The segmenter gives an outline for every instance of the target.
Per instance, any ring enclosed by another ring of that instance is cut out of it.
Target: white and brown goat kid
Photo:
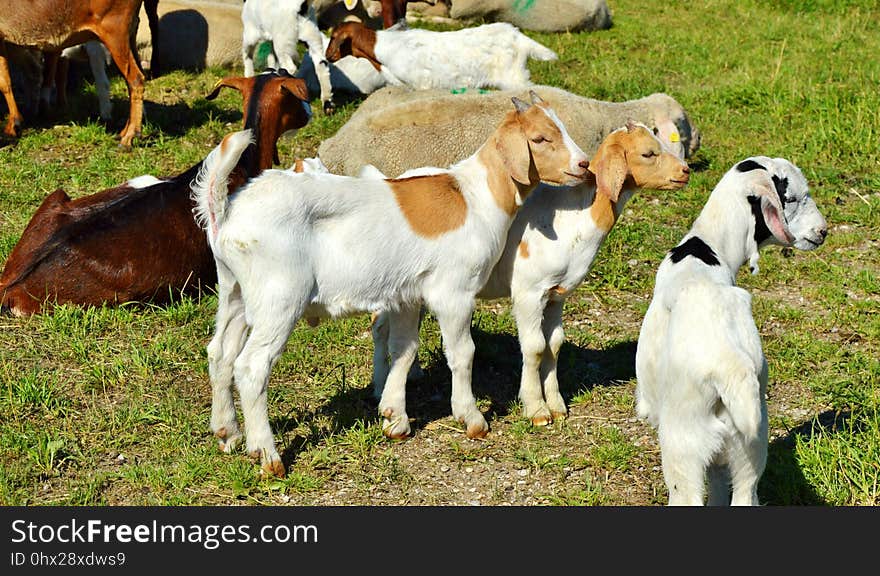
[[[205,229],[218,267],[218,305],[215,334],[208,347],[209,371],[213,389],[211,427],[224,451],[232,450],[241,437],[233,403],[233,379],[241,396],[247,451],[260,455],[264,472],[282,476],[285,470],[275,446],[267,412],[267,386],[270,373],[299,317],[337,316],[365,311],[389,310],[391,368],[379,407],[387,436],[405,436],[410,430],[405,408],[405,377],[417,350],[419,308],[423,301],[438,319],[452,376],[452,414],[466,425],[468,437],[483,437],[489,429],[471,391],[471,376],[474,347],[469,330],[475,297],[503,250],[507,232],[523,200],[541,180],[566,186],[586,178],[587,156],[571,139],[555,113],[533,93],[531,105],[514,97],[515,106],[481,148],[470,157],[432,175],[392,180],[364,179],[327,174],[269,170],[229,197],[225,187],[226,174],[250,139],[247,131],[230,134],[211,154],[193,187],[199,221]]]
[[[722,177],[684,239],[666,255],[657,272],[653,297],[641,326],[636,355],[636,412],[658,430],[664,479],[669,490],[669,505],[702,505],[706,491],[704,485],[708,475],[708,504],[758,505],[757,485],[766,464],[768,433],[766,394],[769,371],[751,309],[750,293],[734,285],[738,269],[747,262],[756,274],[759,249],[771,243],[810,251],[822,244],[827,233],[826,223],[809,193],[807,182],[799,169],[786,159],[757,156],[739,162]]]
[[[390,85],[404,85],[415,90],[473,87],[480,88],[518,89],[531,85],[528,59],[551,61],[558,58],[555,52],[532,39],[507,22],[497,22],[451,31],[436,31],[419,28],[394,27],[386,30],[374,30],[359,22],[344,22],[333,30],[326,52],[327,60],[333,63],[348,55],[368,60]]]
[[[594,176],[581,184],[563,188],[541,185],[531,194],[518,213],[509,231],[504,252],[478,295],[482,299],[511,298],[523,359],[519,396],[523,404],[523,415],[537,425],[544,425],[567,415],[567,409],[559,388],[557,373],[558,354],[564,339],[562,313],[565,300],[584,280],[601,246],[629,200],[639,188],[674,190],[684,187],[689,180],[689,167],[680,157],[672,153],[648,127],[640,123],[630,122],[611,133],[602,141],[588,168]],[[385,318],[380,316],[373,321],[374,359],[374,393],[380,396],[387,372],[387,327]]]

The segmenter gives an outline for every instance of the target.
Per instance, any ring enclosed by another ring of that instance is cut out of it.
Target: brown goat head
[[[239,91],[242,95],[244,115],[244,128],[259,128],[257,137],[263,140],[257,144],[260,155],[258,163],[262,170],[280,162],[275,144],[280,136],[287,131],[299,129],[307,124],[311,116],[311,111],[308,101],[308,90],[304,80],[292,77],[283,70],[265,73],[252,77],[229,77],[219,80],[205,99],[214,100],[223,88],[232,88]]]
[[[0,309],[20,316],[51,310],[56,304],[69,303],[90,306],[111,305],[130,301],[162,303],[181,293],[193,293],[216,282],[216,266],[205,236],[193,218],[190,185],[201,167],[200,163],[174,177],[146,184],[130,182],[72,201],[61,188],[49,195],[36,211],[10,255],[0,277]],[[305,126],[310,117],[304,82],[283,73],[270,72],[251,78],[227,78],[218,83],[217,91],[223,86],[237,87],[244,96],[244,126],[254,130],[256,143],[243,156],[234,172],[235,186],[271,167],[277,139],[285,131]]]
[[[376,32],[359,22],[344,22],[333,30],[325,54],[329,62],[335,62],[347,56],[353,56],[367,59],[377,70],[381,70],[381,64],[375,56]]]

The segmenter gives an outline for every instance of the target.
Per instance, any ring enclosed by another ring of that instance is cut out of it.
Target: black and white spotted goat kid
[[[748,261],[751,271],[756,274],[759,248],[772,243],[810,251],[823,243],[827,233],[826,223],[810,195],[807,183],[800,170],[786,159],[759,156],[740,161],[721,178],[685,238],[666,255],[657,272],[653,297],[642,325],[636,352],[636,413],[658,430],[663,472],[669,493],[669,505],[703,505],[707,475],[709,504],[757,505],[757,485],[766,463],[768,433],[765,395],[768,373],[760,338],[751,313],[751,294],[735,286],[736,271]]]

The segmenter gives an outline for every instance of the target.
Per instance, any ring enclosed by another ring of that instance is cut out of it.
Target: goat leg
[[[133,139],[140,135],[143,116],[143,105],[145,78],[137,60],[132,52],[127,35],[114,35],[109,31],[99,26],[95,32],[108,49],[116,65],[127,81],[130,98],[130,111],[128,120],[124,128],[120,133],[120,149],[130,150]]]
[[[6,47],[4,42],[0,39],[0,91],[3,95],[9,112],[6,124],[4,128],[4,134],[8,136],[14,137],[18,136],[20,127],[23,121],[23,118],[15,102],[7,57]]]

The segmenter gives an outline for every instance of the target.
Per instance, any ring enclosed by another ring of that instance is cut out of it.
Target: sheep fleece
[[[399,87],[385,87],[371,94],[334,136],[323,141],[318,150],[318,155],[331,172],[355,176],[363,165],[372,164],[385,174],[395,175],[420,166],[448,166],[473,154],[483,143],[511,106],[511,96],[527,98],[527,90],[494,91],[482,93],[474,89],[457,95],[444,90],[412,91]],[[550,86],[533,86],[533,90],[557,112],[573,139],[589,155],[593,155],[605,136],[631,119],[653,128],[663,121],[674,123],[680,135],[686,156],[691,156],[699,147],[699,132],[691,123],[683,107],[671,97],[660,92],[640,99],[617,103],[589,99]]]
[[[610,28],[612,24],[611,12],[605,0],[454,0],[451,5],[450,16],[454,19],[483,19],[487,21],[502,21],[509,22],[523,29],[548,32],[563,31],[601,30]]]

